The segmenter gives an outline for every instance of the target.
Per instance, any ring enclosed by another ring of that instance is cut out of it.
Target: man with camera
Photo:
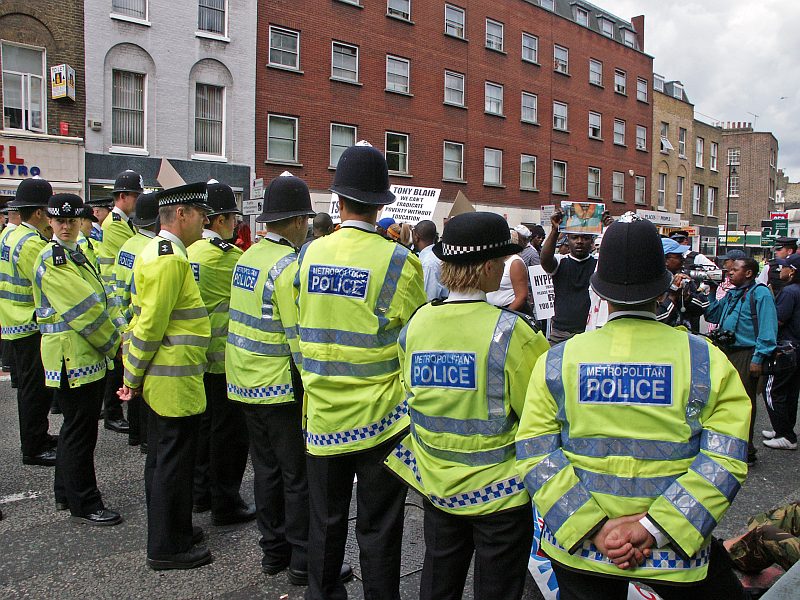
[[[708,305],[708,297],[700,291],[697,284],[691,276],[684,271],[684,253],[687,248],[671,238],[661,238],[667,270],[673,275],[673,280],[667,293],[657,306],[657,320],[671,326],[684,326],[693,333],[698,333],[700,319]]]
[[[719,328],[709,335],[712,341],[721,348],[738,372],[752,405],[748,438],[748,464],[752,465],[756,459],[756,450],[752,442],[755,416],[758,378],[762,375],[764,362],[775,352],[778,323],[775,302],[769,288],[755,281],[759,271],[759,264],[753,258],[744,258],[731,263],[729,274],[730,282],[735,286],[720,301],[713,297],[704,313],[707,321],[719,324]]]

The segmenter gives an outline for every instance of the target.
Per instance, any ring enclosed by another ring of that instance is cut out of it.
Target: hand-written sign
[[[554,315],[554,288],[551,276],[539,265],[529,267],[529,275],[533,294],[535,313],[538,320],[551,319]]]
[[[431,220],[436,207],[441,190],[437,188],[429,188],[392,185],[390,189],[396,196],[395,202],[384,207],[381,218],[392,217],[397,223],[407,223],[414,225],[423,220]]]

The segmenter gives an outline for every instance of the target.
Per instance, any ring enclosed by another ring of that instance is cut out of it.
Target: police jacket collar
[[[486,301],[486,293],[480,290],[473,290],[468,292],[459,292],[451,291],[447,299],[446,298],[443,303],[447,303],[461,301]]]
[[[657,316],[653,313],[648,311],[619,311],[610,314],[608,318],[608,322],[618,319],[623,318],[633,318],[651,320],[655,321]]]
[[[147,229],[139,229],[138,228],[137,233],[151,239],[156,237],[156,233]]]
[[[119,214],[123,221],[127,223],[129,219],[128,215],[118,207],[114,206],[111,211],[113,213]]]
[[[159,233],[158,236],[168,240],[176,244],[183,254],[186,256],[186,250],[185,246],[181,240],[177,236],[170,232],[162,229]]]
[[[203,240],[204,239],[215,239],[217,238],[222,239],[220,235],[216,232],[212,230],[208,229],[204,229],[202,233]]]
[[[76,251],[78,247],[78,242],[70,242],[64,241],[54,235],[52,240],[59,245],[60,245],[67,249],[72,251]]]
[[[342,221],[341,226],[342,228],[347,227],[360,229],[364,231],[375,233],[376,231],[376,226],[373,224],[358,220],[353,219],[351,220]]]

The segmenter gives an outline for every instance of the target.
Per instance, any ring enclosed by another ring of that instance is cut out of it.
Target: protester
[[[251,230],[250,226],[244,222],[240,222],[236,231],[236,238],[234,244],[243,251],[245,251],[252,245]]]
[[[376,228],[377,233],[382,236],[388,239],[391,239],[388,234],[388,230],[389,230],[391,226],[396,225],[396,221],[390,217],[385,217],[377,221]]]
[[[796,501],[748,519],[748,533],[724,541],[724,545],[735,567],[745,573],[757,573],[776,563],[787,571],[800,560],[800,502]]]
[[[328,213],[320,212],[313,217],[312,226],[313,238],[318,239],[332,233],[334,229],[334,225],[330,215]]]
[[[515,227],[514,230],[519,237],[519,245],[522,248],[518,254],[528,268],[534,264],[539,264],[539,257],[538,252],[530,243],[533,234],[529,228],[521,224]]]
[[[438,235],[435,223],[429,220],[422,220],[413,229],[413,247],[417,252],[423,269],[424,287],[428,301],[447,297],[449,291],[441,283],[441,261],[433,252],[433,246],[438,240]]]
[[[526,265],[519,254],[513,254],[505,258],[503,275],[498,290],[487,293],[487,302],[492,305],[523,313],[527,315],[532,315],[532,310],[528,302],[529,292],[529,279]],[[521,247],[516,230],[510,230],[512,245]]]
[[[669,237],[661,239],[667,270],[674,276],[666,296],[659,302],[657,310],[657,319],[661,322],[671,326],[683,326],[695,333],[699,332],[700,319],[708,305],[708,297],[700,292],[696,283],[689,275],[684,272],[684,247]]]

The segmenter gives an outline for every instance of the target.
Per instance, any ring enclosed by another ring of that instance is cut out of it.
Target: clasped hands
[[[635,568],[651,555],[651,549],[655,544],[655,538],[638,522],[646,513],[626,516],[607,520],[598,532],[591,538],[592,542],[602,554],[610,560],[620,569],[627,570]]]

